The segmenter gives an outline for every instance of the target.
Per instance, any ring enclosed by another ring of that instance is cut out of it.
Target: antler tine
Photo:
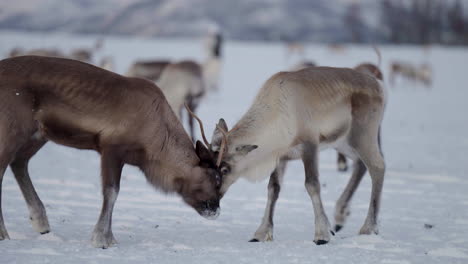
[[[186,102],[184,103],[185,107],[191,116],[197,120],[199,124],[201,132],[202,137],[204,142],[207,147],[211,146],[210,145],[205,135],[204,130],[203,124],[199,117],[195,114],[193,113],[189,107]]]
[[[225,152],[226,152],[227,148],[227,139],[229,132],[226,131],[217,124],[216,126],[223,135],[223,137],[221,145],[219,152],[219,153],[216,165],[217,165],[218,168],[220,165]]]

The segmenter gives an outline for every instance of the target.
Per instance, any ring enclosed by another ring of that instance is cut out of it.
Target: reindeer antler
[[[189,107],[186,102],[184,104],[186,108],[190,115],[198,121],[200,128],[202,137],[205,144],[209,149],[209,147],[210,145],[205,135],[204,130],[203,124],[199,117],[193,113]]]
[[[232,130],[230,132],[226,131],[221,127],[217,124],[216,126],[223,135],[222,143],[221,144],[217,161],[216,165],[219,167],[221,163],[222,159],[224,155],[227,150],[227,138],[229,134]],[[198,121],[200,128],[203,140],[208,148],[210,148],[210,144],[206,138],[204,131],[203,123],[197,115],[193,113],[187,104],[188,103],[184,103],[185,106],[190,115]]]
[[[229,132],[226,131],[217,124],[216,126],[223,135],[222,143],[221,144],[217,161],[216,165],[217,165],[218,168],[220,165],[225,152],[227,151],[227,139]]]

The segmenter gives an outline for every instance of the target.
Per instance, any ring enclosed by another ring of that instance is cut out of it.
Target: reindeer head
[[[208,148],[204,154],[207,161],[211,159],[213,163],[216,161],[215,166],[217,171],[221,177],[221,185],[219,190],[220,198],[224,195],[229,186],[237,180],[238,176],[232,174],[239,159],[243,158],[250,152],[259,146],[253,145],[240,145],[230,149],[228,147],[228,141],[229,133],[233,131],[228,132],[228,128],[224,119],[220,119],[212,136],[212,143],[209,143],[205,135],[202,121],[191,111],[187,105],[185,105],[187,110],[199,123],[202,137],[205,143]],[[205,147],[200,143],[200,147]]]
[[[362,63],[353,68],[357,71],[369,74],[381,81],[383,81],[383,75],[378,66],[375,65],[371,63]]]
[[[199,165],[192,170],[191,177],[182,181],[177,182],[179,191],[185,202],[191,206],[202,216],[209,219],[215,219],[219,214],[220,210],[219,203],[220,197],[219,192],[221,184],[221,176],[217,169],[212,152],[207,149],[200,141],[197,141],[196,146],[196,153],[200,160]]]
[[[259,147],[256,145],[245,144],[228,147],[229,139],[229,135],[233,130],[229,131],[226,123],[224,119],[220,119],[214,131],[211,144],[209,145],[212,152],[216,158],[216,162],[218,170],[221,175],[223,179],[222,184],[220,189],[220,193],[221,197],[223,196],[232,183],[233,183],[238,179],[239,175],[231,172],[236,171],[236,164],[249,153]]]

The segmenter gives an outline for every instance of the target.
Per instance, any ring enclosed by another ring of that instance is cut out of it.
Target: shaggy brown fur
[[[49,140],[69,147],[97,150],[101,155],[102,177],[104,201],[102,212],[93,236],[93,243],[99,247],[107,247],[114,242],[110,226],[112,208],[119,190],[120,174],[124,164],[135,165],[141,169],[150,183],[166,192],[176,192],[201,215],[210,217],[217,213],[219,205],[218,191],[219,177],[209,152],[202,144],[198,144],[196,149],[160,90],[153,82],[136,78],[127,78],[85,63],[67,59],[33,56],[23,56],[0,61],[0,185],[5,168],[9,165],[17,164],[26,174],[14,176],[26,179],[29,183],[21,187],[26,198],[31,200],[30,210],[32,215],[39,211],[40,232],[48,232],[48,224],[42,204],[36,195],[27,173],[27,161]],[[0,216],[0,240],[9,237]]]

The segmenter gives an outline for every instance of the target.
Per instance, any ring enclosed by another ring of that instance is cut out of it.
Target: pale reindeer
[[[165,95],[169,103],[179,119],[182,120],[182,111],[184,103],[187,102],[195,112],[198,107],[199,101],[205,93],[205,85],[203,77],[203,69],[201,65],[191,60],[188,60],[174,63],[164,60],[159,61],[140,61],[133,64],[127,73],[127,76],[145,78],[156,82]],[[194,139],[193,117],[188,116],[190,135],[193,141]]]
[[[100,59],[99,67],[100,67],[106,70],[111,71],[115,71],[115,65],[114,60],[112,56],[105,56]]]
[[[94,53],[101,49],[103,45],[103,39],[97,39],[93,47],[89,48],[76,48],[70,51],[69,55],[65,53],[56,48],[42,48],[26,50],[19,47],[16,47],[11,50],[8,55],[9,57],[26,56],[28,55],[33,56],[42,56],[62,58],[68,58],[88,63],[92,62],[93,53]]]
[[[126,74],[126,76],[132,77],[145,78],[152,81],[156,82],[160,78],[161,74],[165,67],[172,63],[168,60],[145,60],[141,61],[137,61],[132,64]]]
[[[291,57],[295,55],[296,55],[300,58],[304,58],[305,56],[306,50],[303,44],[299,42],[295,41],[286,41],[285,44],[286,54],[285,52],[286,60],[287,60]]]
[[[415,65],[408,62],[395,61],[391,63],[390,67],[389,80],[391,85],[394,86],[395,84],[395,80],[397,76],[401,76],[410,80],[411,80],[423,83],[426,87],[430,88],[432,81],[432,69],[429,63],[423,63],[419,65]]]
[[[217,90],[218,87],[222,56],[222,50],[223,40],[222,35],[218,32],[210,34],[206,41],[205,45],[208,52],[208,56],[204,63],[199,65],[202,69],[204,81],[205,81],[207,90]],[[159,80],[164,69],[172,63],[178,63],[167,59],[151,59],[149,60],[138,60],[132,64],[126,74],[127,76],[132,77],[146,78],[155,82]]]
[[[42,234],[50,231],[45,209],[32,184],[28,171],[28,162],[34,155],[48,140],[70,147],[95,150],[101,154],[101,172],[103,201],[101,213],[92,236],[92,244],[97,247],[107,248],[116,242],[112,232],[111,224],[113,207],[119,193],[121,174],[124,164],[134,165],[141,169],[151,185],[165,192],[175,192],[181,195],[184,201],[204,217],[213,218],[219,214],[219,190],[221,179],[208,149],[198,141],[195,148],[190,139],[160,90],[154,83],[143,79],[125,77],[82,62],[67,59],[33,56],[23,56],[0,61],[0,196],[1,198],[1,184],[5,170],[10,166],[27,203],[33,228]],[[0,199],[0,240],[9,238],[2,216]]]
[[[202,98],[207,92],[216,90],[218,89],[219,77],[221,62],[221,56],[223,39],[220,33],[216,33],[211,35],[207,44],[209,55],[204,64],[200,64],[192,60],[186,60],[178,62],[171,62],[166,60],[140,61],[133,64],[126,75],[131,76],[136,76],[149,79],[156,82],[162,90],[171,106],[179,118],[182,122],[182,112],[184,103],[187,103],[195,113]],[[194,121],[191,116],[187,116],[190,134],[193,140],[195,140],[194,129]]]
[[[203,76],[203,70],[200,64],[193,61],[183,61],[176,63],[172,63],[165,67],[161,75],[160,79],[156,82],[163,92],[172,108],[177,115],[178,119],[182,121],[182,112],[184,103],[188,104],[192,111],[196,111],[200,102],[206,91]],[[192,140],[195,140],[194,123],[193,117],[188,116],[189,130]]]
[[[89,47],[85,47],[75,48],[74,49],[70,51],[69,55],[67,56],[68,58],[77,60],[88,63],[92,63],[93,61],[93,55],[104,47],[104,39],[102,38],[97,38],[93,46]]]
[[[219,85],[221,73],[222,63],[222,49],[224,41],[222,34],[218,31],[211,33],[206,40],[206,45],[207,57],[202,65],[204,82],[205,82],[205,88],[207,92],[219,91]]]
[[[77,60],[79,61],[88,63],[92,63],[93,51],[93,50],[85,48],[79,48],[72,50],[68,56],[67,57],[71,59]]]
[[[316,67],[317,65],[314,61],[308,60],[302,60],[302,61],[293,66],[290,70],[291,71],[296,71],[304,69],[310,67]]]
[[[280,190],[287,161],[295,159],[302,159],[305,169],[305,186],[312,200],[315,217],[315,234],[314,241],[317,245],[328,243],[333,232],[321,202],[318,168],[318,152],[324,148],[334,148],[355,160],[355,167],[351,179],[336,204],[335,219],[335,232],[342,228],[349,213],[349,203],[367,168],[370,172],[372,183],[372,190],[368,214],[359,234],[378,233],[377,222],[385,170],[385,164],[378,141],[386,100],[386,95],[380,82],[371,75],[347,68],[312,67],[294,72],[281,72],[272,76],[261,88],[250,108],[230,131],[222,118],[214,132],[210,146],[215,155],[223,178],[220,194],[224,195],[230,186],[241,177],[254,181],[262,180],[272,171],[268,187],[268,200],[262,222],[251,241],[267,241],[273,239],[273,217],[274,209]]]

